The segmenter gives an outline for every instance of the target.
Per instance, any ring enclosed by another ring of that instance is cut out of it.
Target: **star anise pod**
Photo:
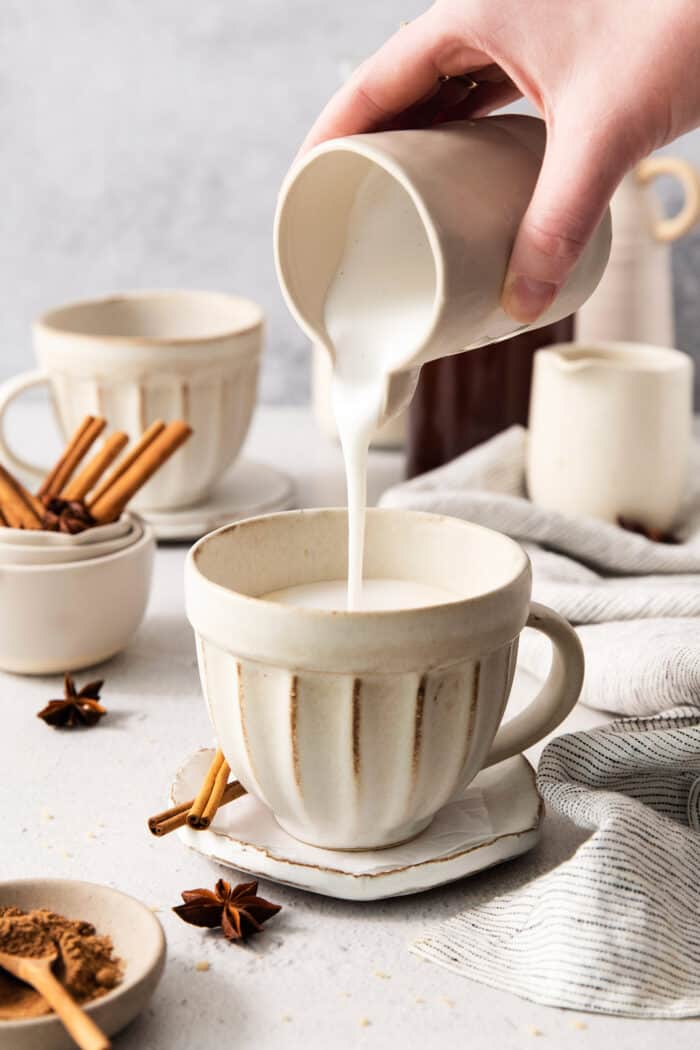
[[[618,526],[623,529],[645,537],[653,542],[671,545],[677,545],[681,543],[680,539],[672,533],[656,528],[648,527],[637,521],[620,515],[617,520]]]
[[[240,884],[233,888],[224,879],[218,879],[214,891],[201,888],[181,892],[184,904],[174,907],[173,911],[186,922],[196,926],[210,928],[221,928],[226,938],[231,941],[245,941],[249,935],[261,931],[263,923],[281,910],[281,906],[270,903],[257,895],[258,881]]]
[[[37,715],[48,724],[58,728],[74,728],[78,726],[93,727],[107,711],[99,702],[103,680],[89,682],[77,691],[72,677],[66,673],[64,681],[64,699],[51,700]]]
[[[95,521],[83,502],[78,500],[67,501],[58,497],[53,497],[45,504],[46,508],[42,522],[42,527],[47,530],[73,534],[80,532],[95,525]]]

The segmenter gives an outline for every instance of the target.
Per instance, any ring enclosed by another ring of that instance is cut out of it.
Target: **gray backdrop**
[[[351,4],[327,0],[0,0],[0,289],[0,379],[31,365],[30,321],[40,310],[68,299],[135,287],[188,286],[233,290],[259,300],[268,314],[268,349],[263,376],[262,396],[269,401],[301,401],[307,396],[309,359],[305,341],[289,318],[277,290],[271,256],[271,224],[278,185],[306,129],[347,68],[375,48],[392,30],[427,6],[413,0],[356,0]],[[700,231],[675,249],[679,345],[700,355]],[[700,161],[700,132],[676,145],[673,150]]]

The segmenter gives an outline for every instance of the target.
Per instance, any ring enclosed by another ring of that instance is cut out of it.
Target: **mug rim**
[[[424,613],[434,609],[476,602],[489,595],[502,593],[514,584],[529,564],[529,558],[523,547],[509,536],[487,526],[451,516],[402,508],[366,507],[367,516],[385,516],[406,517],[415,520],[433,521],[437,527],[439,522],[447,522],[458,527],[463,526],[466,531],[497,536],[507,546],[519,555],[521,562],[519,569],[505,582],[497,586],[468,597],[457,597],[453,600],[424,606],[404,607],[396,609],[340,610],[288,605],[262,597],[253,596],[226,586],[209,577],[198,564],[198,558],[205,546],[217,537],[229,532],[239,532],[272,519],[335,516],[347,516],[347,509],[343,507],[319,507],[294,509],[259,515],[223,525],[201,537],[192,545],[187,555],[187,561],[202,580],[223,593],[270,607],[278,607],[296,613],[310,614],[315,618],[320,614],[322,618],[351,617],[383,618],[405,612],[414,613]]]
[[[263,515],[227,525],[204,536],[189,549],[185,566],[186,614],[197,635],[238,658],[265,664],[339,673],[387,673],[417,669],[428,670],[492,651],[518,637],[527,620],[531,590],[531,565],[527,553],[518,542],[493,529],[446,515],[392,508],[367,508],[369,517],[405,518],[463,529],[466,535],[485,534],[496,537],[517,556],[509,577],[495,587],[467,597],[456,596],[454,601],[422,607],[358,611],[318,609],[287,605],[237,591],[208,577],[197,562],[203,549],[215,539],[227,533],[258,528],[271,520],[307,518],[311,528],[314,517],[347,516],[346,508],[315,508]]]
[[[97,340],[116,345],[166,347],[219,343],[258,330],[264,324],[264,312],[260,304],[249,298],[224,292],[190,288],[159,288],[153,289],[137,289],[69,301],[44,311],[34,322],[34,330],[75,339]],[[187,337],[175,336],[171,337],[104,334],[97,332],[76,331],[69,325],[60,324],[60,315],[67,311],[101,307],[124,301],[170,298],[188,297],[202,299],[217,299],[238,307],[242,307],[252,312],[253,318],[250,322],[209,334]]]

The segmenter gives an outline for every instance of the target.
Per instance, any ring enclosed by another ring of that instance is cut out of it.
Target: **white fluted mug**
[[[34,339],[39,368],[13,378],[0,386],[0,458],[24,477],[40,480],[49,468],[27,462],[13,450],[5,434],[5,414],[12,400],[31,387],[48,384],[60,427],[66,438],[87,413],[106,417],[112,430],[123,430],[135,441],[154,419],[184,419],[194,429],[191,439],[143,488],[133,502],[140,509],[173,509],[202,501],[210,492],[223,472],[233,463],[245,439],[255,405],[260,354],[262,347],[263,317],[260,307],[250,300],[226,294],[201,291],[167,290],[128,293],[66,305],[46,312],[34,325]]]
[[[518,544],[497,532],[452,518],[407,511],[371,509],[367,514],[365,577],[414,580],[454,592],[456,600],[430,607],[376,612],[341,612],[294,607],[258,597],[297,584],[344,578],[347,567],[347,516],[344,510],[297,511],[253,519],[222,528],[199,541],[189,553],[185,574],[187,615],[195,631],[202,686],[219,743],[233,771],[246,788],[272,810],[281,826],[294,837],[321,847],[339,849],[381,848],[410,838],[422,831],[441,807],[460,793],[481,769],[520,752],[554,729],[577,702],[583,676],[583,652],[573,629],[553,611],[531,602],[531,572],[528,556]],[[553,667],[541,691],[526,710],[501,726],[514,674],[520,632],[527,625],[544,632],[553,641]]]

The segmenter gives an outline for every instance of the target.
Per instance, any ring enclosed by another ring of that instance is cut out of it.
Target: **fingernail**
[[[509,315],[520,322],[529,323],[533,322],[547,309],[554,299],[558,289],[556,285],[549,282],[542,281],[520,274],[507,278],[505,285],[502,298],[503,307]]]

